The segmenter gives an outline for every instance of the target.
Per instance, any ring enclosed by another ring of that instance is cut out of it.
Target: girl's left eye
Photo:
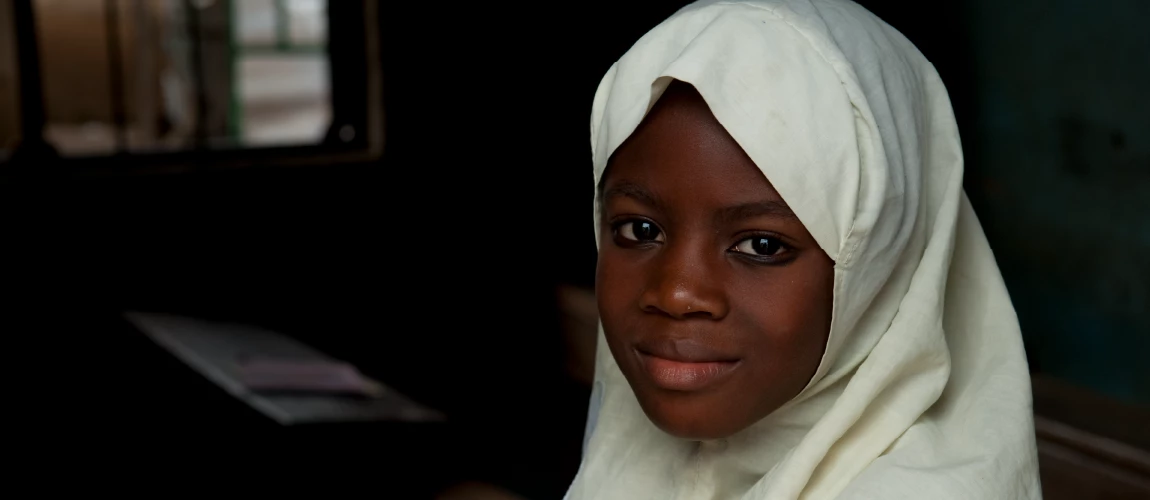
[[[759,257],[769,257],[776,256],[786,250],[786,246],[778,239],[770,236],[756,236],[739,241],[730,249],[736,252]]]

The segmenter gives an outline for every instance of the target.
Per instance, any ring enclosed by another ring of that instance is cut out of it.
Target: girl
[[[1029,379],[1016,317],[982,230],[961,188],[963,163],[956,125],[943,84],[928,61],[900,34],[854,3],[831,0],[766,0],[758,1],[704,1],[686,7],[643,37],[606,73],[595,96],[591,118],[599,253],[596,288],[602,327],[583,463],[568,493],[568,499],[793,499],[798,498],[899,499],[1039,498]]]

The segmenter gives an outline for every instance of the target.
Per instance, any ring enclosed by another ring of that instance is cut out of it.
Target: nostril
[[[707,319],[715,317],[711,312],[702,310],[697,310],[688,312],[683,315],[684,318],[694,318]]]
[[[646,313],[662,315],[670,317],[674,317],[674,315],[663,309],[655,305],[651,304],[647,304],[642,306],[641,310]]]

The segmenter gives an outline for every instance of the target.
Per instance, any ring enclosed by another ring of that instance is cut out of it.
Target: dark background
[[[534,498],[559,498],[578,466],[588,388],[564,375],[555,288],[560,285],[592,286],[594,258],[588,130],[589,105],[600,76],[636,39],[684,3],[667,1],[587,2],[556,4],[382,2],[378,18],[387,142],[381,159],[331,162],[312,166],[282,166],[273,158],[245,168],[211,169],[211,158],[192,159],[200,168],[162,175],[115,156],[78,167],[65,161],[10,162],[0,183],[2,282],[9,285],[1,331],[6,334],[16,417],[47,440],[150,448],[138,461],[188,459],[191,449],[247,449],[229,460],[300,468],[367,465],[394,487],[418,496],[463,479],[487,480]],[[905,34],[937,67],[951,94],[967,154],[967,189],[987,231],[1020,314],[1033,372],[1134,415],[1150,402],[1146,367],[1150,270],[1146,196],[1150,191],[1147,133],[1144,88],[1120,82],[1147,82],[1146,3],[1021,2],[1005,8],[988,1],[916,3],[868,1],[862,3]],[[297,337],[451,416],[447,426],[365,425],[280,429],[168,357],[119,317],[124,310],[153,310],[260,324]],[[1067,421],[1139,446],[1148,446],[1145,431],[1121,426],[1134,417],[1063,412]],[[114,170],[131,163],[131,171],[100,176],[77,176],[77,168]],[[1071,396],[1036,394],[1054,414]],[[333,24],[343,7],[332,1]],[[345,55],[332,49],[333,66]]]

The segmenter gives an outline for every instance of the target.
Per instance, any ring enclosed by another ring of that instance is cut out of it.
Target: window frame
[[[35,155],[19,161],[19,146],[0,158],[0,179],[15,177],[81,178],[211,171],[268,166],[285,167],[356,163],[375,161],[382,157],[385,142],[383,102],[383,84],[379,40],[378,3],[370,0],[328,2],[328,41],[325,49],[328,59],[330,82],[331,125],[319,143],[302,145],[209,148],[193,143],[192,148],[173,151],[138,152],[120,150],[110,154],[83,156]],[[29,110],[40,117],[39,133],[28,134],[22,126],[21,137],[43,137],[44,124],[42,104],[40,110],[19,109],[21,117]],[[22,108],[38,103],[26,101],[23,87],[16,92]],[[354,132],[350,138],[339,136],[348,126]],[[234,0],[223,0],[225,8],[232,12]],[[42,86],[38,78],[26,79],[21,75],[21,83],[31,81]],[[34,87],[29,94],[40,96],[40,89]],[[17,52],[28,51],[17,42]],[[34,52],[33,56],[39,64],[39,54]],[[22,72],[24,64],[16,69]]]

